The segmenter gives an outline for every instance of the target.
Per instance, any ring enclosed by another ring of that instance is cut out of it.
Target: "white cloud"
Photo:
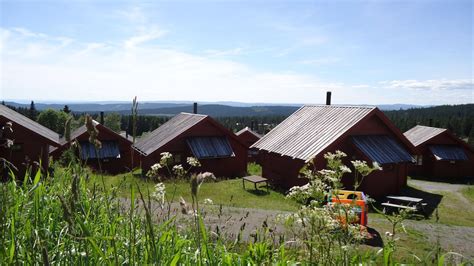
[[[355,89],[363,89],[370,88],[373,86],[366,84],[360,84],[356,85],[352,85],[351,87]]]
[[[401,80],[383,81],[379,83],[389,88],[394,89],[401,89],[424,90],[474,90],[474,83],[472,79],[434,79],[432,80]]]
[[[300,63],[300,64],[316,66],[320,66],[331,65],[338,63],[342,61],[341,58],[332,57],[328,57],[326,58],[310,59],[306,59],[298,62]]]
[[[148,21],[148,17],[144,13],[142,8],[138,6],[135,6],[131,7],[126,10],[118,10],[116,13],[120,16],[124,18],[131,23],[144,24]]]
[[[206,54],[206,55],[218,57],[219,56],[231,56],[240,55],[243,53],[244,49],[245,48],[240,47],[236,47],[236,48],[226,50],[208,49],[203,52]]]
[[[311,76],[292,73],[278,73],[254,69],[247,65],[210,56],[201,56],[170,49],[165,49],[158,46],[144,46],[144,42],[160,36],[161,32],[145,37],[128,39],[127,47],[135,49],[123,49],[121,45],[108,45],[101,43],[76,43],[72,46],[64,47],[55,42],[46,43],[39,39],[35,40],[30,39],[20,42],[13,36],[7,37],[3,44],[9,52],[3,56],[2,80],[0,84],[2,89],[2,98],[82,100],[126,100],[138,95],[141,100],[190,100],[209,101],[228,100],[254,102],[316,102],[323,97],[325,88],[337,86],[334,84],[322,82]],[[36,50],[36,56],[19,56],[31,47],[40,44],[42,48]],[[293,92],[289,96],[288,91]]]
[[[165,35],[168,32],[155,27],[151,28],[143,29],[136,35],[131,37],[124,42],[124,47],[128,49],[132,49],[141,44],[147,42],[155,40]]]
[[[73,40],[66,45],[61,41],[61,37],[47,36],[35,33],[0,28],[1,38],[0,95],[2,99],[65,100],[83,101],[88,100],[128,100],[138,95],[140,101],[169,100],[232,101],[280,103],[324,103],[325,90],[332,90],[334,104],[353,104],[364,103],[369,104],[392,103],[441,104],[472,102],[472,81],[468,80],[394,81],[387,81],[376,84],[349,84],[320,80],[314,75],[280,71],[263,70],[216,55],[237,54],[242,53],[238,48],[225,51],[211,50],[203,55],[198,55],[170,48],[165,49],[157,45],[145,45],[146,42],[163,37],[163,31],[155,27],[114,44],[97,42],[83,43]],[[420,88],[436,88],[425,97],[420,97]]]

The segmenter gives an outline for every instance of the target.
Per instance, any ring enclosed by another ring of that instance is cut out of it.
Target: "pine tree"
[[[69,114],[71,111],[68,105],[65,105],[63,109],[63,113],[64,112],[67,114]]]
[[[474,146],[474,126],[472,126],[468,137],[468,142],[473,148]]]
[[[28,112],[28,117],[33,120],[36,120],[38,113],[38,112],[35,107],[34,101],[31,101],[30,108]]]

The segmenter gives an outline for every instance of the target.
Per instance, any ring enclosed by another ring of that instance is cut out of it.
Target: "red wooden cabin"
[[[261,135],[260,135],[252,130],[248,127],[246,127],[236,133],[237,137],[241,140],[241,142],[245,144],[248,148],[251,146],[261,138]],[[256,161],[257,156],[258,154],[259,153],[254,150],[250,150],[249,148],[248,152],[248,160],[253,162]]]
[[[89,134],[85,125],[80,127],[71,133],[71,141],[68,142],[63,139],[61,141],[61,147],[52,150],[50,154],[56,159],[59,159],[62,153],[68,149],[73,141],[77,141],[80,148],[77,155],[85,163],[96,170],[101,170],[106,173],[115,174],[130,171],[132,168],[132,152],[135,152],[132,148],[132,141],[108,128],[94,120],[93,122],[99,132],[98,139],[101,143],[101,148],[96,150],[93,144],[89,143]],[[136,154],[135,157],[139,157]]]
[[[33,167],[40,162],[43,170],[47,170],[49,162],[48,154],[50,147],[59,146],[59,135],[53,131],[26,117],[3,105],[0,105],[0,128],[5,127],[2,134],[0,146],[0,157],[5,159],[13,164],[18,169],[14,173],[21,179],[25,174],[27,167],[32,166],[32,171],[36,171],[37,167]],[[13,140],[13,145],[7,149],[6,144],[6,139]],[[6,124],[11,121],[12,131],[8,130]]]
[[[192,156],[200,160],[202,166],[195,171],[206,171],[211,172],[218,176],[232,177],[245,175],[246,171],[247,159],[247,148],[237,137],[234,133],[224,127],[209,116],[205,115],[185,113],[180,113],[152,132],[138,140],[134,147],[140,155],[140,159],[142,168],[145,174],[150,169],[152,165],[159,162],[161,157],[161,152],[169,152],[174,155],[176,164],[182,164],[186,163],[186,158]]]
[[[377,171],[366,177],[363,181],[360,190],[373,197],[378,197],[393,193],[398,193],[407,181],[407,165],[413,161],[410,152],[414,152],[414,147],[380,110],[374,107],[333,106],[327,105],[311,105],[302,107],[254,144],[251,148],[259,150],[259,160],[262,165],[263,176],[270,179],[274,184],[287,188],[297,185],[305,184],[307,180],[298,178],[300,169],[308,162],[313,161],[317,169],[326,169],[326,161],[323,156],[328,152],[343,151],[348,155],[344,164],[350,166],[350,160],[364,160],[370,162],[376,161],[383,167],[383,171]],[[353,183],[353,174],[348,174],[343,179],[344,187],[351,190]]]
[[[416,164],[412,165],[409,170],[410,174],[417,176],[432,177],[474,177],[474,152],[473,148],[446,129],[418,125],[404,133],[404,134],[416,148]]]

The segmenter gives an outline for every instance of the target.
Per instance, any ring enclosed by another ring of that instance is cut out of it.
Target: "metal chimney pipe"
[[[326,105],[331,105],[331,91],[327,91],[326,100]]]
[[[196,114],[197,114],[197,110],[198,106],[197,102],[194,102],[193,107],[193,113]]]
[[[104,122],[104,113],[102,110],[100,113],[100,124],[102,124],[103,126]]]

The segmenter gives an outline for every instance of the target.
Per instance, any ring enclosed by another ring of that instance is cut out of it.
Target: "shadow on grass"
[[[383,247],[384,243],[382,238],[379,232],[373,228],[369,227],[367,227],[367,230],[368,232],[371,236],[371,238],[364,241],[364,244],[374,247]]]
[[[422,210],[412,214],[410,218],[415,220],[419,220],[428,219],[433,213],[441,202],[443,195],[438,194],[425,191],[418,189],[413,187],[407,186],[400,192],[398,196],[405,196],[423,199],[423,203],[426,203]],[[383,198],[379,198],[372,206],[381,211],[385,208],[381,204],[387,200]],[[369,212],[374,213],[379,212],[370,207]],[[388,209],[389,213],[398,211],[395,209]]]
[[[433,213],[440,203],[443,197],[443,195],[433,193],[424,191],[413,187],[408,186],[404,188],[403,188],[400,195],[412,197],[419,198],[423,199],[423,202],[428,204],[424,207],[424,213],[426,217],[430,217]]]
[[[268,195],[271,193],[265,189],[267,188],[264,189],[245,189],[245,191],[253,194],[259,196],[263,196]]]
[[[470,185],[474,184],[474,178],[472,177],[437,177],[419,176],[411,176],[411,179],[416,180],[427,181],[443,183],[454,184],[465,184]]]

